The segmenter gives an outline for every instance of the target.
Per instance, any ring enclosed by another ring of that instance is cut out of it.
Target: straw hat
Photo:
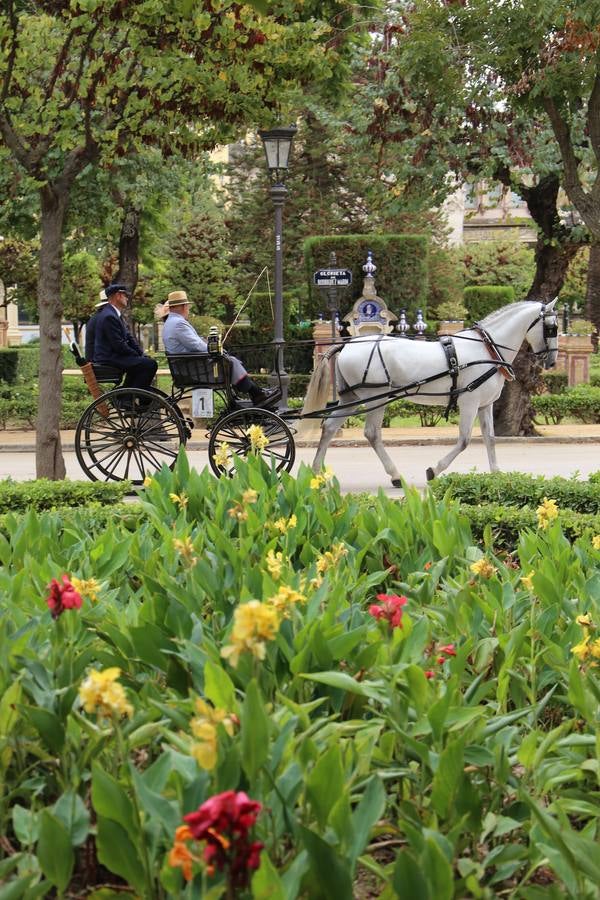
[[[105,305],[108,301],[107,300],[106,294],[104,289],[102,289],[99,293],[99,300],[100,301],[95,304],[95,308],[98,309]]]
[[[183,305],[190,303],[189,302],[186,292],[181,290],[177,290],[179,291],[174,291],[168,294],[167,301],[166,305],[170,308]]]

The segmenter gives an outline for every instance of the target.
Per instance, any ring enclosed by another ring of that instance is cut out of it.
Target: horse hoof
[[[402,487],[402,483],[401,479],[397,478],[391,480],[392,485],[396,488],[398,488]]]
[[[428,482],[434,480],[435,476],[433,469],[430,466],[426,471],[426,478]]]

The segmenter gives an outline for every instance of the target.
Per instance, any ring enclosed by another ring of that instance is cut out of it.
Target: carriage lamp
[[[281,408],[286,408],[289,384],[289,378],[284,367],[283,294],[282,236],[283,208],[288,192],[282,181],[287,171],[294,137],[297,130],[295,125],[280,127],[265,131],[258,131],[263,144],[267,166],[271,182],[270,191],[274,209],[275,231],[275,267],[274,290],[274,330],[275,368],[271,373],[269,381],[272,386],[278,386],[281,381],[282,392]]]
[[[428,328],[428,324],[424,321],[423,314],[421,309],[417,309],[417,319],[413,327],[418,336],[422,336],[427,328]]]

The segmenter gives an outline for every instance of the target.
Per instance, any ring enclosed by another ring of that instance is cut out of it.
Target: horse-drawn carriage
[[[122,375],[118,370],[79,361],[95,399],[84,412],[76,429],[75,450],[81,466],[91,480],[130,480],[137,485],[164,465],[172,466],[182,445],[191,437],[193,422],[185,417],[179,404],[194,388],[210,389],[222,398],[223,410],[209,431],[208,460],[216,475],[232,474],[235,455],[260,454],[279,471],[290,471],[295,459],[294,433],[314,420],[323,420],[320,440],[313,466],[318,468],[323,462],[328,445],[348,416],[358,410],[366,412],[365,434],[395,486],[401,477],[383,445],[381,429],[385,404],[401,397],[423,405],[445,405],[459,410],[459,437],[454,447],[434,466],[427,469],[427,479],[435,477],[468,445],[475,418],[479,419],[491,469],[496,470],[492,407],[506,381],[513,377],[512,363],[525,338],[546,367],[555,365],[557,354],[557,319],[554,309],[555,302],[522,301],[493,312],[486,319],[455,335],[428,342],[390,335],[358,337],[330,347],[312,376],[302,411],[259,408],[238,397],[231,383],[228,356],[221,354],[186,354],[167,357],[172,379],[171,395],[155,389],[145,390],[119,387]],[[339,400],[333,407],[327,403],[329,371],[335,356]],[[102,393],[97,384],[109,388]]]

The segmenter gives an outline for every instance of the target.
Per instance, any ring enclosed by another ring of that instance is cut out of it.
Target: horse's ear
[[[555,306],[558,301],[558,297],[555,297],[553,300],[545,304],[545,307],[546,311],[553,311]]]

